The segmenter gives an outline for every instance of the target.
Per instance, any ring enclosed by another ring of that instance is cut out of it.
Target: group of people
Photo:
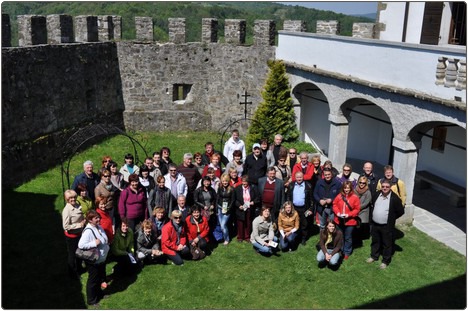
[[[393,167],[385,166],[383,179],[374,175],[372,163],[365,162],[362,175],[354,173],[350,164],[344,164],[340,173],[329,160],[322,165],[320,155],[310,155],[306,152],[297,153],[296,148],[285,148],[282,144],[282,136],[278,133],[270,147],[266,139],[253,144],[251,154],[246,153],[245,144],[239,137],[239,130],[233,130],[231,138],[226,142],[223,153],[215,151],[213,143],[207,142],[203,153],[184,153],[181,165],[176,165],[170,157],[170,149],[166,147],[146,158],[140,166],[134,163],[134,155],[126,154],[121,167],[108,156],[103,157],[101,168],[95,173],[92,161],[84,161],[82,173],[75,177],[72,187],[64,193],[66,204],[62,213],[64,230],[68,251],[68,265],[70,276],[76,278],[86,270],[75,256],[75,249],[97,248],[100,254],[99,261],[86,263],[88,273],[87,294],[88,304],[96,305],[103,296],[103,290],[106,286],[105,262],[115,259],[114,276],[133,273],[146,263],[166,263],[168,259],[175,265],[182,265],[185,259],[201,259],[210,251],[212,242],[227,246],[235,236],[238,242],[251,243],[256,253],[267,256],[274,255],[279,251],[294,251],[300,244],[305,245],[314,223],[320,228],[317,259],[321,265],[338,265],[342,256],[346,261],[353,252],[353,242],[372,237],[370,263],[383,256],[381,268],[385,269],[391,261],[395,220],[403,214],[406,196],[404,183],[393,175]]]

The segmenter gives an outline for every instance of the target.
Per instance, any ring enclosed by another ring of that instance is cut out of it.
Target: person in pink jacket
[[[182,218],[182,212],[178,210],[174,210],[171,214],[170,221],[165,224],[162,229],[161,246],[163,253],[176,265],[183,265],[183,261],[182,257],[187,257],[191,254],[189,248],[187,245],[187,239],[186,230]]]
[[[351,254],[353,249],[352,240],[353,229],[357,224],[357,217],[360,211],[360,201],[356,194],[354,193],[353,189],[352,182],[346,180],[342,185],[340,193],[335,198],[333,202],[334,221],[336,222],[344,234],[344,242],[343,246],[344,260],[348,259]]]
[[[128,220],[128,226],[133,230],[131,231],[136,232],[135,228],[137,224],[138,224],[144,220],[149,218],[149,215],[147,207],[147,199],[145,190],[141,187],[139,187],[139,178],[137,174],[131,174],[129,177],[129,186],[123,190],[120,196],[119,201],[119,214],[121,218],[126,217]]]

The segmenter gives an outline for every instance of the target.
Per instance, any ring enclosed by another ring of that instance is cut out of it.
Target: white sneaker
[[[366,263],[373,263],[375,260],[371,257],[369,257],[366,261]]]

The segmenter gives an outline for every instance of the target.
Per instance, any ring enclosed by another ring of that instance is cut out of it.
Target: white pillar
[[[407,196],[406,200],[405,213],[398,221],[398,223],[407,223],[411,224],[413,220],[414,208],[412,202],[414,186],[414,182],[416,171],[418,156],[418,152],[421,146],[421,142],[403,141],[393,137],[394,157],[393,164],[394,170],[394,174],[405,183]]]
[[[346,162],[347,144],[349,123],[345,116],[341,116],[329,114],[328,119],[330,122],[330,127],[329,148],[328,157],[332,162],[334,167],[339,168],[343,166]]]

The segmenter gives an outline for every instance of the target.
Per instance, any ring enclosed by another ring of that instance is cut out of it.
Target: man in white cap
[[[266,158],[262,154],[261,149],[259,143],[255,143],[252,148],[253,152],[247,156],[245,162],[244,161],[243,175],[245,174],[249,176],[249,182],[254,185],[258,186],[258,179],[265,176],[267,167],[267,162]]]

